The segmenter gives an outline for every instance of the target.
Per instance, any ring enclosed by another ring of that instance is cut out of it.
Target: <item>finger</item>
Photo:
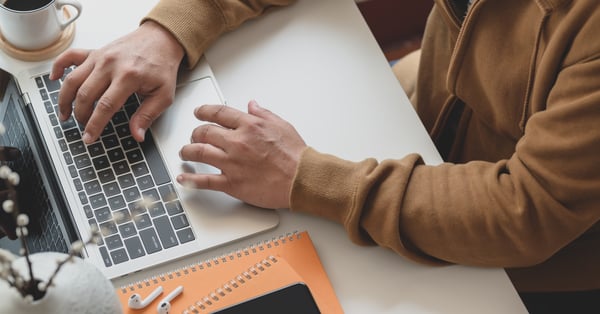
[[[97,103],[109,87],[111,83],[109,75],[108,77],[101,71],[94,69],[80,86],[76,93],[75,101],[73,109],[76,118],[81,124],[86,125],[91,117]]]
[[[63,83],[59,92],[59,96],[58,100],[59,104],[59,119],[62,121],[67,120],[71,114],[73,109],[73,104],[77,96],[80,87],[88,77],[93,70],[93,66],[90,64],[81,65],[74,70],[65,78]]]
[[[153,122],[170,106],[173,100],[173,95],[169,98],[164,99],[157,96],[151,96],[144,99],[140,106],[131,118],[130,123],[130,127],[131,133],[136,141],[141,142],[144,140],[147,129],[150,128]]]
[[[195,116],[199,119],[205,121],[216,123],[230,129],[235,129],[239,127],[241,122],[240,121],[246,113],[243,112],[228,106],[224,105],[204,105],[198,108],[194,112]]]
[[[178,183],[186,187],[218,191],[225,192],[228,190],[229,184],[227,177],[221,174],[201,174],[187,173],[183,173],[179,175],[178,174],[177,179]]]
[[[251,100],[248,104],[248,113],[264,119],[267,120],[277,119],[281,119],[280,117],[269,110],[262,107],[254,100]]]
[[[183,161],[192,161],[204,163],[218,168],[222,169],[224,162],[227,158],[227,154],[222,150],[212,145],[208,144],[195,143],[191,144],[184,145],[181,149],[179,153],[180,157]]]
[[[194,143],[203,143],[210,144],[224,150],[224,149],[228,142],[226,138],[227,134],[231,130],[223,128],[217,125],[210,124],[206,124],[197,127],[192,131],[191,142]]]
[[[52,66],[52,69],[49,77],[51,80],[55,80],[61,77],[64,73],[65,68],[67,68],[73,65],[79,66],[81,64],[87,59],[91,50],[83,49],[69,49],[59,55],[55,60]]]
[[[131,88],[129,88],[123,84],[113,82],[97,102],[89,119],[86,124],[82,139],[84,143],[89,144],[97,140],[104,128],[113,116],[115,112],[120,109],[132,93]]]

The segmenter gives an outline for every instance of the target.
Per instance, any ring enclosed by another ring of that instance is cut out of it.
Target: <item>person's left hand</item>
[[[205,174],[183,173],[177,177],[178,182],[185,186],[224,192],[247,203],[264,208],[290,208],[289,197],[297,166],[302,153],[307,146],[303,140],[292,125],[270,111],[260,107],[254,100],[248,104],[248,113],[223,105],[205,105],[196,109],[194,114],[198,119],[214,123],[202,125],[194,129],[190,144],[184,146],[180,151],[181,159],[209,164],[221,170],[221,174]]]

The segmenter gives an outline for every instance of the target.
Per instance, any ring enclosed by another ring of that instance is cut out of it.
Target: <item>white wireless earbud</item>
[[[183,286],[178,286],[163,299],[162,299],[158,305],[157,310],[158,314],[168,314],[171,308],[171,306],[170,302],[179,295],[183,292]]]
[[[141,296],[140,295],[136,293],[131,295],[131,296],[128,301],[128,304],[129,308],[136,309],[141,309],[146,307],[151,303],[161,294],[162,294],[163,290],[162,286],[159,286],[146,298],[142,300]]]

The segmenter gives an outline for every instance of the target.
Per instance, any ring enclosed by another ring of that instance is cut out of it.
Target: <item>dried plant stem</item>
[[[57,267],[54,272],[49,279],[46,285],[47,289],[48,288],[52,285],[55,278],[58,273],[63,266],[63,265],[72,260],[75,256],[79,254],[78,250],[71,249],[68,256],[63,260],[58,263]],[[84,246],[93,243],[94,238],[92,235],[88,241],[84,243]]]
[[[24,233],[25,228],[21,226],[20,225],[21,234],[19,237],[22,247],[24,250],[24,254],[23,254],[26,260],[28,268],[30,278],[27,284],[28,285],[32,285],[35,281],[31,260],[30,259],[28,247],[26,241],[26,237]]]

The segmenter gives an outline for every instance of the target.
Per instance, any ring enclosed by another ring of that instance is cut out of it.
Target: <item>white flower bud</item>
[[[2,207],[5,212],[10,214],[11,213],[14,211],[14,201],[9,199],[8,199],[3,202]]]
[[[47,287],[45,282],[39,282],[38,285],[38,290],[43,292],[44,291],[45,291]]]
[[[19,214],[17,217],[17,225],[23,227],[23,226],[27,226],[29,223],[29,217],[25,214]]]
[[[4,165],[2,166],[0,166],[0,179],[7,179],[10,173],[12,173],[12,171],[8,166]]]
[[[15,259],[15,257],[10,251],[3,249],[0,248],[0,262],[9,264],[13,262]]]
[[[84,246],[82,242],[78,240],[74,242],[73,242],[71,246],[71,249],[75,252],[80,253],[83,249]]]
[[[19,185],[20,181],[20,177],[18,173],[14,172],[11,172],[8,176],[7,180],[14,186],[15,186]]]

